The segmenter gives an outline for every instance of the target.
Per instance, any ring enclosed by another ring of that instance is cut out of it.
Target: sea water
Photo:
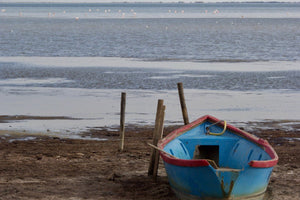
[[[297,124],[300,119],[300,79],[300,3],[137,3],[78,4],[50,3],[0,3],[0,115],[28,115],[28,120],[18,120],[0,124],[0,129],[48,132],[63,134],[72,134],[92,127],[117,126],[119,122],[120,98],[121,91],[127,93],[126,124],[145,125],[154,124],[157,99],[164,99],[166,107],[166,115],[165,120],[167,124],[182,124],[181,114],[176,84],[183,81],[190,122],[205,114],[210,114],[237,124],[250,121],[275,120],[287,120]],[[40,120],[35,116],[70,117],[64,120]]]

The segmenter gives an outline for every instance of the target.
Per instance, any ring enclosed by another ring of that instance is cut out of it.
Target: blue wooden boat
[[[160,154],[163,159],[169,182],[176,195],[181,199],[262,199],[267,187],[273,167],[277,164],[278,160],[277,154],[268,142],[233,126],[227,125],[225,121],[221,121],[208,115],[201,118],[172,132],[163,139],[159,141],[158,146],[160,150]]]

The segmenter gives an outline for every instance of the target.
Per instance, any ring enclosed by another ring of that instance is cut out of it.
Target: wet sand
[[[5,135],[6,131],[0,131],[0,199],[106,199],[110,200],[121,199],[167,199],[171,200],[176,198],[169,186],[162,162],[160,164],[157,181],[147,176],[147,172],[151,149],[145,143],[151,142],[153,127],[126,127],[125,152],[118,152],[119,139],[118,132],[108,130],[91,130],[85,134],[88,136],[109,139],[104,141],[64,139],[53,137],[32,136],[25,141],[19,140],[25,136],[21,134]],[[300,148],[299,131],[285,131],[272,129],[258,132],[254,134],[267,140],[273,145],[279,156],[279,163],[274,169],[266,195],[267,199],[280,200],[291,200],[300,199]],[[166,127],[164,132],[168,133],[176,127]]]

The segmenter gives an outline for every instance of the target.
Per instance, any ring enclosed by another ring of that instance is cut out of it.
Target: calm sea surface
[[[16,102],[20,99],[24,100],[28,110],[17,111],[8,107],[25,106],[17,103],[9,105],[2,100],[0,114],[5,115],[17,114],[32,115],[57,115],[57,113],[39,111],[35,113],[29,110],[37,110],[34,105],[26,104],[26,98],[30,103],[30,95],[35,94],[42,95],[45,89],[55,89],[58,93],[52,91],[43,96],[51,95],[60,98],[65,95],[71,96],[70,89],[95,90],[130,90],[155,93],[163,90],[167,93],[176,91],[176,82],[183,82],[186,89],[193,90],[192,95],[206,91],[225,92],[227,96],[234,92],[249,92],[256,95],[265,93],[269,97],[279,93],[278,101],[289,105],[288,110],[299,109],[300,105],[293,100],[299,97],[300,79],[300,3],[262,3],[166,4],[133,4],[127,3],[111,4],[0,4],[0,97],[10,97],[9,101]],[[247,109],[224,109],[231,114],[226,116],[234,116],[234,111],[241,111],[233,119],[237,118],[246,111],[255,113],[258,109],[256,103],[261,102],[262,109],[268,103],[255,98],[255,106],[245,102]],[[280,119],[281,110],[274,113],[259,118]],[[77,115],[67,110],[58,115],[71,116]],[[299,112],[292,114],[291,119],[300,119]],[[106,93],[106,99],[113,99],[115,94]],[[277,105],[273,105],[265,111],[276,110]],[[64,109],[62,97],[58,107]],[[134,111],[134,119],[139,118],[138,111]],[[75,58],[83,61],[70,64]],[[214,114],[214,108],[206,111]],[[83,111],[79,113],[93,118]],[[217,106],[221,112],[222,108],[216,101]],[[252,116],[245,120],[256,120]],[[227,103],[225,107],[235,106]],[[86,98],[90,95],[80,95]],[[93,106],[99,106],[94,102]],[[226,97],[228,103],[230,98]]]
[[[1,11],[0,16],[1,21],[0,56],[68,56],[83,57],[88,56],[137,58],[147,60],[184,60],[217,62],[236,61],[246,62],[253,61],[266,61],[275,60],[294,61],[300,59],[300,3],[287,4],[275,3],[227,4],[74,4],[0,4]]]

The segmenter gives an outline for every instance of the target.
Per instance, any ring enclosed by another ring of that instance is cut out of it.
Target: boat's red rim
[[[233,126],[228,124],[227,129],[240,136],[257,144],[263,148],[267,152],[271,158],[270,160],[259,161],[253,160],[248,163],[251,167],[262,168],[267,168],[272,167],[276,165],[278,161],[278,155],[269,143],[265,140],[257,137]],[[210,115],[206,115],[198,119],[191,123],[173,131],[164,138],[159,141],[158,146],[159,148],[163,149],[167,143],[191,129],[207,120],[208,120],[214,123],[220,121],[220,120]],[[167,153],[160,152],[163,159],[167,163],[179,166],[195,167],[202,166],[208,166],[209,162],[205,159],[195,160],[188,160],[173,158],[166,154]]]

